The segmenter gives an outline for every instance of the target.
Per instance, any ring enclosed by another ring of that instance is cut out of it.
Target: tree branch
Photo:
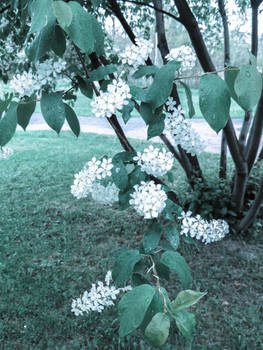
[[[134,0],[121,0],[124,2],[128,2],[134,4],[148,7],[157,11],[160,13],[164,14],[174,19],[179,22],[181,22],[180,17],[178,17],[172,14],[171,13],[164,10],[160,7],[155,4],[154,5],[154,6],[148,3],[143,2]],[[153,2],[155,3],[154,0]]]

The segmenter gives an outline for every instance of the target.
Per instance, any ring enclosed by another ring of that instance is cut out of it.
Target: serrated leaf
[[[190,339],[191,339],[195,326],[196,322],[195,323],[195,318],[194,314],[190,313],[185,310],[181,310],[174,315],[175,321],[176,319],[176,324],[180,332],[185,338]]]
[[[139,327],[142,322],[155,293],[155,288],[147,284],[145,284],[134,288],[123,296],[118,305],[118,312],[120,324],[119,334],[121,338],[133,332],[137,328]]]
[[[59,92],[56,92],[52,93],[43,93],[42,96],[40,103],[41,109],[41,111],[45,120],[50,127],[58,133],[59,133],[64,123],[66,116],[65,106],[62,100],[62,94]]]
[[[240,71],[237,76],[234,87],[236,94],[238,98],[238,103],[245,111],[252,110],[253,108],[258,102],[261,95],[262,87],[262,77],[260,73],[259,73],[254,65],[247,65],[241,67]]]
[[[131,113],[133,111],[134,107],[134,102],[130,100],[129,99],[129,103],[128,104],[123,106],[122,111],[121,110],[123,120],[125,124],[127,123],[132,116]]]
[[[197,303],[201,298],[207,294],[206,292],[199,292],[191,290],[185,290],[180,292],[179,293],[175,300],[170,303],[169,307],[173,313],[175,313],[182,310],[187,308]]]
[[[54,18],[47,23],[47,24],[39,33],[34,40],[31,45],[28,51],[28,56],[30,60],[35,62],[42,58],[49,50],[51,50],[54,31],[55,31],[55,26],[56,24]]]
[[[129,250],[119,254],[116,259],[112,273],[112,276],[116,286],[122,286],[130,279],[135,265],[141,258],[141,256],[138,250]]]
[[[31,21],[31,25],[29,34],[41,31],[44,26],[51,20],[55,20],[55,15],[54,17],[52,5],[53,1],[51,0],[33,0],[30,5]]]
[[[145,97],[144,101],[150,104],[153,110],[164,104],[169,96],[172,90],[173,83],[174,77],[175,72],[180,68],[180,63],[172,61],[174,62],[170,62],[162,67],[156,72],[153,83],[151,85],[147,90],[146,99]]]
[[[227,123],[229,116],[230,105],[231,103],[230,94],[227,86],[225,82],[218,76],[214,74],[206,74],[201,77],[200,81],[199,98],[199,103],[200,109],[204,117],[212,129],[218,133],[220,130],[224,128]]]
[[[234,86],[236,78],[239,72],[239,68],[237,67],[232,66],[228,66],[224,73],[225,80],[229,89],[231,96],[238,104],[238,98],[234,89]]]
[[[63,1],[59,1],[61,0],[53,2],[52,6],[53,6],[54,13],[56,17],[59,24],[63,29],[67,27],[71,24],[73,16],[72,11],[69,5]]]
[[[145,336],[148,341],[152,346],[157,347],[162,346],[166,341],[169,335],[170,324],[170,320],[168,315],[164,313],[158,312],[160,313],[155,314],[151,321],[148,325],[145,330]]]
[[[151,252],[151,251],[157,247],[161,237],[162,229],[160,224],[158,223],[153,223],[148,229],[146,233],[144,234],[143,239],[143,243],[144,251],[147,253]]]
[[[162,254],[162,255],[160,262],[165,265],[171,270],[177,273],[182,284],[183,289],[188,288],[192,283],[192,279],[190,271],[188,266],[185,260],[178,252],[171,251],[167,251]]]
[[[148,76],[155,75],[159,68],[155,66],[148,66],[144,65],[146,66],[140,66],[137,71],[133,74],[133,78],[137,79],[142,77],[144,76]]]
[[[164,120],[165,120],[165,116],[164,114],[160,114],[156,116],[150,123],[147,130],[147,140],[148,140],[156,136],[160,136],[162,133],[164,129],[165,125]]]
[[[65,109],[65,113],[66,119],[70,127],[74,134],[78,137],[80,133],[80,126],[78,118],[75,112],[74,111],[68,104],[64,103]]]
[[[179,240],[179,235],[178,230],[176,225],[169,225],[165,230],[165,236],[166,238],[170,243],[173,249],[174,248],[176,250],[178,248],[180,239]]]
[[[25,103],[21,103],[18,105],[17,112],[17,121],[20,126],[25,130],[29,123],[31,117],[35,110],[36,105],[36,101],[34,101],[26,100]]]
[[[195,110],[192,97],[192,93],[190,87],[185,83],[181,81],[179,81],[180,83],[183,87],[184,88],[187,100],[188,108],[188,112],[189,118],[192,118],[195,114]]]
[[[18,104],[15,102],[11,102],[4,116],[0,121],[0,147],[4,146],[10,141],[14,134],[16,130],[17,124],[17,110]]]
[[[80,4],[74,1],[71,1],[67,4],[70,6],[72,13],[72,20],[70,26],[63,29],[68,33],[70,38],[74,43],[76,45],[85,53],[90,54],[94,49],[93,21],[92,17],[89,13],[84,10]]]
[[[113,64],[109,64],[111,65],[103,66],[102,66],[96,69],[91,72],[90,73],[90,81],[98,81],[104,79],[105,76],[113,73],[117,70],[116,66]]]
[[[61,57],[62,57],[65,52],[66,46],[66,40],[65,35],[62,29],[57,25],[56,25],[54,29],[53,36],[51,42],[51,48],[55,54]]]
[[[130,92],[132,97],[136,100],[140,101],[144,101],[146,98],[147,90],[145,90],[139,87],[135,86],[130,86]]]
[[[112,173],[112,177],[113,181],[117,187],[121,190],[123,190],[127,187],[128,183],[128,174],[126,168],[123,163],[124,162],[118,161],[114,161],[114,166],[111,171]]]

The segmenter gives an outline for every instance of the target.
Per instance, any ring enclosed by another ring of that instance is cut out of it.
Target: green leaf
[[[235,82],[236,78],[238,75],[239,71],[240,71],[238,67],[230,66],[228,66],[224,73],[225,80],[229,89],[231,96],[238,104],[238,98],[234,89]]]
[[[152,84],[147,90],[147,94],[144,102],[150,103],[153,110],[165,103],[171,92],[173,84],[174,76],[175,72],[180,68],[180,63],[176,62],[170,62],[159,69],[156,73]]]
[[[141,258],[141,256],[138,250],[127,250],[129,251],[122,252],[117,256],[112,273],[112,276],[116,286],[122,286],[130,279],[135,265]]]
[[[6,93],[3,100],[0,99],[0,120],[4,111],[5,112],[7,109],[9,105],[12,100],[13,96],[11,93],[10,96],[7,94]]]
[[[72,11],[69,5],[63,1],[59,1],[61,0],[53,2],[52,6],[53,6],[54,13],[56,17],[59,24],[63,29],[69,26],[70,26],[71,23],[73,18]]]
[[[10,141],[14,134],[16,130],[17,124],[17,110],[18,104],[15,102],[11,102],[4,116],[0,121],[0,147],[4,146]]]
[[[159,262],[158,263],[157,261],[156,266],[157,273],[160,279],[165,279],[163,280],[169,281],[170,279],[170,269],[165,265]]]
[[[31,117],[35,110],[36,105],[36,101],[34,101],[26,100],[25,103],[21,103],[18,105],[17,112],[17,121],[20,126],[25,130],[29,123]]]
[[[118,305],[118,310],[120,325],[119,334],[121,338],[133,332],[137,328],[139,327],[143,320],[146,312],[152,300],[155,293],[155,288],[147,284],[145,284],[134,288],[123,296]]]
[[[155,74],[159,69],[158,67],[154,66],[140,66],[137,71],[133,74],[133,78],[137,79],[140,78],[144,76],[148,76],[155,75]]]
[[[91,99],[93,96],[93,88],[91,84],[87,79],[83,79],[82,77],[78,76],[77,77],[77,78],[79,85],[80,90],[83,95]]]
[[[252,110],[253,108],[258,102],[261,95],[262,87],[262,77],[254,65],[248,65],[246,66],[242,66],[236,78],[234,88],[236,93],[238,97],[238,103],[245,111]]]
[[[97,6],[98,8],[101,3],[101,0],[91,0],[91,2],[93,6],[94,10],[95,8],[96,10]]]
[[[131,198],[130,196],[133,191],[131,188],[130,190],[122,191],[119,192],[119,200],[120,210],[122,210],[126,209],[130,206],[129,201]]]
[[[130,86],[130,92],[132,96],[135,100],[142,101],[144,101],[146,98],[147,90],[145,90],[139,87],[135,86]]]
[[[164,114],[160,114],[156,116],[150,123],[147,130],[147,140],[151,139],[153,137],[161,135],[163,131],[165,126],[164,122],[165,118],[165,116]]]
[[[120,152],[115,155],[112,160],[114,162],[112,163],[121,161],[124,162],[128,162],[133,160],[133,159],[137,154],[137,152],[135,151],[127,152],[129,151],[122,151],[124,152]]]
[[[113,73],[117,70],[116,65],[112,64],[106,66],[102,66],[96,69],[91,72],[90,73],[90,81],[98,81],[104,79],[105,76]]]
[[[213,130],[214,130],[218,133],[222,129],[224,128],[227,123],[229,116],[230,105],[231,103],[230,94],[227,86],[225,82],[218,76],[214,74],[206,74],[201,77],[200,82],[199,99],[199,103],[200,109],[204,117]]]
[[[65,106],[62,100],[62,94],[59,92],[56,92],[52,93],[43,93],[42,96],[40,103],[41,109],[41,111],[45,120],[50,127],[58,133],[59,133],[64,123],[66,115]]]
[[[165,230],[165,235],[166,239],[170,242],[171,246],[176,250],[178,248],[180,239],[179,240],[179,235],[178,230],[176,225],[169,225]]]
[[[104,42],[105,36],[100,24],[94,16],[92,16],[92,24],[94,40],[94,49],[97,55],[100,56],[104,55]]]
[[[146,233],[144,234],[143,239],[143,243],[144,251],[147,253],[151,252],[151,251],[157,247],[161,237],[161,225],[158,223],[153,223],[148,229]]]
[[[34,40],[31,45],[28,51],[28,56],[31,61],[37,61],[41,58],[51,49],[52,45],[53,36],[55,29],[55,21],[56,20],[52,19],[47,24],[40,32]]]
[[[129,174],[129,185],[132,187],[137,184],[140,184],[141,181],[145,181],[146,177],[146,173],[140,170],[142,169],[138,166],[135,166],[134,170]]]
[[[31,26],[29,34],[41,31],[43,27],[45,27],[47,23],[51,20],[55,20],[54,14],[53,13],[53,9],[52,5],[53,1],[51,0],[33,0],[30,5],[31,21]]]
[[[65,52],[66,46],[66,40],[65,35],[62,29],[57,25],[56,25],[54,29],[53,36],[51,42],[51,48],[55,54],[61,57],[62,57]]]
[[[148,284],[149,281],[141,274],[139,273],[133,273],[132,278],[132,285],[134,286],[138,286],[144,284]]]
[[[134,102],[130,100],[129,99],[129,103],[128,104],[123,106],[122,111],[121,110],[123,120],[125,124],[126,124],[131,117],[132,117],[131,112],[133,111],[134,107]]]
[[[182,284],[183,289],[188,288],[192,283],[192,279],[190,271],[188,266],[185,260],[178,252],[170,251],[166,251],[166,252],[162,254],[162,256],[160,260],[160,262],[168,267],[168,268],[177,273]]]
[[[123,163],[124,162],[118,161],[114,161],[114,166],[111,171],[112,171],[112,175],[113,181],[117,187],[121,190],[123,190],[127,187],[128,183],[128,174],[126,168]]]
[[[161,114],[163,107],[163,106],[160,107],[153,112],[150,104],[142,102],[140,106],[140,113],[142,117],[146,124],[147,125],[148,125],[155,121],[156,118]]]
[[[155,314],[151,321],[148,325],[145,331],[145,336],[148,341],[152,346],[157,347],[162,346],[166,341],[169,335],[170,324],[170,320],[168,315],[164,313],[158,312],[160,313]]]
[[[89,13],[84,10],[80,4],[74,1],[71,1],[67,4],[70,6],[72,13],[72,20],[70,26],[64,29],[68,34],[70,38],[80,49],[82,52],[90,54],[94,50],[94,46],[93,23],[93,18]]]
[[[197,303],[201,298],[207,294],[206,292],[199,292],[191,290],[183,290],[185,291],[181,291],[177,296],[175,300],[170,303],[169,307],[173,313],[175,313],[179,311],[189,307]]]
[[[181,81],[179,81],[180,83],[183,87],[184,88],[187,100],[188,108],[188,112],[189,118],[192,118],[195,114],[195,110],[192,97],[192,93],[190,87],[185,83]]]
[[[68,104],[64,103],[65,109],[65,116],[68,123],[70,127],[74,134],[78,137],[80,133],[80,126],[78,118],[75,112],[74,111]]]
[[[190,313],[185,310],[181,310],[174,315],[175,321],[176,319],[176,324],[180,332],[185,338],[190,339],[191,339],[195,326],[196,322],[195,323],[195,318],[194,314]]]

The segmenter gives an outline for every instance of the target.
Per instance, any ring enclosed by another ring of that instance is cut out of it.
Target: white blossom
[[[111,170],[113,168],[112,159],[110,158],[104,158],[101,160],[97,160],[95,156],[90,161],[85,164],[82,170],[78,173],[74,175],[74,182],[71,187],[71,191],[72,195],[78,199],[88,197],[89,194],[94,200],[104,204],[112,205],[113,203],[118,201],[119,190],[114,183],[110,182],[107,184],[102,184],[99,182],[107,178],[108,179],[112,175]]]
[[[156,176],[156,177],[165,175],[172,168],[174,161],[174,159],[172,153],[168,152],[163,148],[161,152],[158,148],[154,148],[152,145],[148,148],[144,149],[143,153],[137,152],[137,157],[136,155],[133,159],[138,162],[138,164],[141,168],[143,172],[144,170],[147,174]]]
[[[180,145],[185,151],[193,156],[202,153],[204,149],[204,145],[198,133],[192,128],[189,120],[184,118],[183,114],[184,112],[180,105],[176,107],[174,102],[171,96],[167,101],[167,108],[169,111],[169,113],[166,113],[165,122],[165,126],[164,133],[165,133],[171,136],[175,145]]]
[[[149,41],[142,38],[136,40],[136,45],[126,47],[125,51],[119,54],[122,61],[122,64],[129,64],[127,65],[134,67],[132,68],[136,68],[140,65],[144,65],[146,60],[150,55],[152,51],[153,47],[153,44]]]
[[[112,279],[111,271],[108,271],[105,277],[105,284],[98,280],[97,285],[93,283],[89,292],[85,291],[81,297],[72,300],[71,310],[76,316],[83,315],[84,311],[87,314],[92,311],[102,312],[106,306],[114,306],[114,302],[120,292],[126,292],[132,289],[131,285],[123,288],[118,288],[113,285],[109,286]]]
[[[131,198],[129,202],[134,208],[138,213],[146,219],[150,219],[158,217],[158,216],[166,206],[166,202],[167,196],[164,190],[162,190],[160,184],[155,184],[153,181],[147,182],[142,181],[140,185],[136,184],[134,187],[135,191],[131,194]]]
[[[206,244],[213,242],[218,241],[224,238],[227,233],[229,233],[229,226],[227,222],[221,219],[208,221],[204,219],[199,215],[193,216],[191,211],[186,212],[182,211],[180,219],[182,220],[181,227],[181,235],[189,236],[196,239],[200,240]]]
[[[0,160],[2,159],[6,159],[12,156],[13,154],[13,150],[11,148],[7,147],[2,147],[4,148],[0,148]]]
[[[194,66],[196,59],[193,49],[190,47],[185,45],[179,46],[181,47],[171,49],[169,54],[165,58],[169,61],[175,60],[179,62],[181,62],[181,69],[184,70],[190,69]]]
[[[115,114],[117,110],[122,110],[123,106],[129,103],[128,100],[131,96],[129,87],[124,81],[120,79],[119,81],[113,80],[111,84],[108,85],[106,93],[102,91],[100,95],[95,97],[94,101],[91,102],[92,112],[96,117],[110,117]]]

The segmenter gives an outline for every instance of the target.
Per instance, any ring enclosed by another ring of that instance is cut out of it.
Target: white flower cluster
[[[122,64],[129,64],[127,65],[134,67],[132,68],[136,68],[140,65],[144,65],[146,60],[150,55],[152,51],[153,47],[153,44],[149,41],[142,38],[136,40],[136,45],[130,46],[125,49],[125,51],[120,53],[120,57],[122,61]]]
[[[146,219],[150,219],[157,218],[162,211],[166,205],[167,196],[164,190],[162,190],[160,184],[155,184],[154,181],[146,182],[142,181],[140,185],[138,184],[134,186],[135,191],[130,195],[132,199],[131,198],[129,202],[134,208],[138,213]]]
[[[59,58],[56,62],[52,59],[48,59],[40,63],[36,63],[34,69],[30,68],[28,72],[23,72],[22,74],[18,74],[14,76],[10,83],[10,87],[18,94],[20,98],[26,96],[30,96],[34,94],[39,92],[45,85],[50,85],[48,86],[54,87],[57,78],[59,74],[61,74],[66,67],[66,62]]]
[[[189,236],[196,239],[200,240],[206,244],[217,241],[222,240],[229,231],[229,226],[227,222],[221,219],[208,221],[204,219],[199,215],[193,216],[191,211],[186,212],[182,211],[180,219],[182,220],[181,235]]]
[[[110,182],[105,186],[100,183],[100,180],[104,179],[111,176],[111,169],[113,168],[112,159],[103,158],[102,160],[97,160],[94,156],[91,161],[89,161],[79,173],[75,174],[74,184],[71,187],[71,191],[72,195],[78,199],[86,198],[90,193],[93,199],[103,204],[112,204],[118,201],[119,190],[114,183]]]
[[[170,61],[175,60],[179,62],[181,62],[181,69],[184,70],[190,69],[194,66],[196,59],[193,49],[191,47],[184,45],[181,46],[170,50],[170,52],[166,57],[167,60]]]
[[[89,292],[85,291],[83,295],[79,298],[73,300],[71,305],[72,309],[71,310],[76,316],[83,315],[84,312],[88,313],[92,311],[102,312],[106,306],[113,306],[114,304],[113,300],[116,300],[117,296],[120,292],[126,292],[132,289],[131,285],[123,288],[116,288],[114,285],[110,286],[111,279],[112,279],[111,271],[108,271],[105,277],[105,286],[102,281],[97,282],[97,287],[96,284],[92,284],[92,287]]]
[[[122,80],[117,81],[113,80],[111,84],[108,85],[106,92],[102,92],[100,95],[95,97],[94,101],[91,102],[92,112],[96,117],[110,117],[115,114],[117,110],[122,110],[123,106],[129,103],[127,99],[131,98],[130,89],[128,85]]]
[[[137,156],[134,157],[133,160],[137,161],[139,166],[140,166],[143,172],[144,170],[147,174],[156,176],[156,177],[165,175],[172,168],[174,160],[172,153],[168,152],[167,152],[164,147],[161,152],[158,148],[154,148],[152,145],[148,148],[144,149],[143,153],[137,152]]]
[[[11,148],[7,147],[2,147],[4,148],[0,148],[0,160],[2,159],[6,159],[12,156],[13,154],[13,150]]]
[[[184,112],[179,104],[178,108],[175,106],[175,102],[170,96],[166,103],[168,111],[170,112],[166,113],[165,123],[165,127],[164,132],[170,134],[172,138],[175,145],[180,145],[185,151],[193,156],[202,153],[204,149],[204,145],[198,133],[192,128],[189,120],[184,118],[183,114]]]

